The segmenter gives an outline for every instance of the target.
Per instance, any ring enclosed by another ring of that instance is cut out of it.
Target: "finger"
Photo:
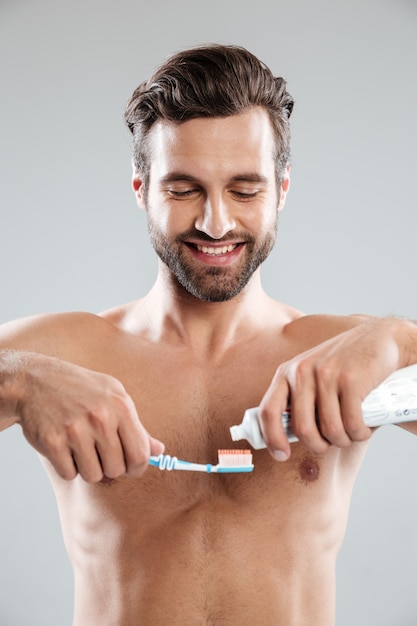
[[[289,395],[289,386],[284,372],[278,369],[276,374],[270,386],[260,404],[258,415],[259,423],[262,435],[268,449],[274,458],[279,461],[286,461],[291,454],[291,450],[286,433],[283,426],[282,415],[287,410]]]
[[[95,483],[101,481],[104,475],[100,457],[99,456],[93,439],[85,437],[72,447],[72,451],[73,461],[77,469],[80,476],[88,483]]]
[[[361,387],[356,368],[351,371],[345,364],[339,376],[335,376],[335,366],[328,363],[320,363],[317,368],[318,408],[320,431],[331,443],[341,448],[350,446],[353,441],[362,441],[368,439],[372,431],[366,427],[363,421],[360,396],[356,390]]]
[[[164,453],[165,449],[165,445],[159,440],[153,437],[148,434],[148,436],[150,447],[150,454],[156,456],[157,456]]]
[[[126,474],[126,466],[123,448],[119,436],[117,432],[104,441],[96,441],[96,450],[104,475],[108,478],[114,479]]]
[[[357,442],[365,441],[370,438],[372,431],[363,421],[362,406],[362,402],[361,398],[351,393],[345,393],[340,394],[340,402],[342,417],[345,429],[351,440]]]
[[[61,436],[59,436],[56,432],[49,430],[43,433],[38,433],[35,437],[23,429],[24,436],[35,449],[44,457],[49,461],[58,475],[65,480],[72,480],[77,476],[78,472],[73,459],[71,449]]]
[[[317,377],[317,395],[316,404],[317,406],[316,419],[320,433],[328,442],[340,448],[345,448],[351,445],[352,441],[345,429],[345,426],[342,418],[338,392],[333,375],[332,379],[326,379],[326,377]]]
[[[341,416],[339,403],[337,399],[331,399],[319,403],[321,408],[318,408],[316,418],[320,434],[330,444],[340,448],[348,448],[352,443],[352,441],[346,430]]]
[[[77,418],[68,418],[65,424],[65,440],[68,447],[71,452],[74,464],[79,474],[86,482],[91,483],[99,482],[103,477],[103,469],[99,452],[97,447],[98,439],[103,440],[106,436],[107,429],[106,422],[104,418],[107,414],[102,410],[97,409],[95,413],[90,413],[88,423],[81,419]]]
[[[56,449],[56,451],[49,451],[47,458],[52,465],[57,474],[63,479],[67,481],[73,480],[78,474],[78,470],[74,462],[73,456],[69,449],[62,447],[62,449]]]
[[[146,470],[148,466],[149,457],[151,453],[151,447],[148,434],[137,418],[134,420],[124,420],[120,423],[118,432],[123,450],[126,469],[126,475],[133,478],[141,476]]]
[[[317,390],[315,373],[311,364],[307,361],[298,364],[292,376],[291,399],[291,426],[294,433],[302,444],[311,451],[318,454],[323,454],[328,449],[329,444],[321,434],[317,422]]]

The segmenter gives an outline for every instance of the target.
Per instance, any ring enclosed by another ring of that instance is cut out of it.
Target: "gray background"
[[[296,101],[293,123],[293,186],[281,220],[278,246],[264,268],[264,284],[270,294],[307,312],[393,314],[416,318],[416,262],[417,30],[416,0],[297,0],[252,2],[184,0],[143,2],[131,0],[3,0],[0,4],[0,212],[1,322],[35,313],[79,309],[95,312],[146,293],[155,278],[156,262],[147,240],[144,216],[137,209],[130,188],[130,141],[122,122],[123,107],[132,90],[168,55],[184,47],[211,41],[243,44],[264,60],[276,74],[285,76]],[[417,595],[415,590],[417,505],[417,439],[397,428],[388,426],[375,436],[355,488],[347,537],[338,562],[338,626],[415,626],[417,622]],[[62,542],[53,494],[37,458],[16,427],[0,434],[0,626],[70,626],[72,609],[72,576]]]

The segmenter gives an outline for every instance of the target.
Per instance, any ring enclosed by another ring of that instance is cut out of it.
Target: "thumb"
[[[155,438],[148,434],[148,438],[150,447],[150,455],[153,456],[158,456],[158,455],[163,453],[165,449],[165,445],[159,440]]]

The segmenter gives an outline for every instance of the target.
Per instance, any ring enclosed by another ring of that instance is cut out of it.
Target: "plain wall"
[[[156,260],[148,242],[144,215],[137,209],[130,188],[130,140],[122,121],[123,106],[135,87],[170,53],[205,41],[245,45],[288,81],[289,91],[294,95],[292,188],[281,219],[277,247],[263,269],[264,285],[271,295],[309,313],[365,313],[416,318],[416,258],[417,34],[417,5],[415,0],[305,0],[279,1],[257,0],[252,6],[231,0],[155,0],[147,3],[131,0],[4,0],[0,2],[0,322],[37,313],[68,310],[98,311],[145,294],[155,278]],[[417,439],[395,427],[384,427],[373,440],[355,487],[347,536],[338,563],[337,626],[414,626],[417,622],[417,595],[415,591],[417,503]],[[64,549],[53,494],[37,458],[17,426],[0,434],[0,626],[70,626],[72,611],[72,575]]]

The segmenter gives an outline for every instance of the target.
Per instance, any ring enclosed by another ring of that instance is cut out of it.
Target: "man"
[[[284,206],[290,183],[289,118],[294,104],[284,82],[244,49],[231,46],[207,46],[174,55],[134,92],[126,110],[126,122],[133,135],[133,187],[139,206],[147,212],[150,237],[160,261],[155,287],[143,298],[97,315],[75,313],[41,316],[4,325],[0,330],[0,417],[3,429],[18,421],[27,439],[40,453],[56,493],[66,544],[75,574],[74,626],[200,625],[329,626],[334,623],[335,560],[344,535],[352,487],[371,433],[362,421],[361,400],[395,369],[417,362],[417,328],[410,322],[389,318],[308,316],[268,297],[261,286],[260,267],[274,244],[278,214]],[[148,467],[149,456],[166,452],[187,460],[216,463],[217,449],[233,447],[228,428],[240,421],[246,408],[261,405],[260,422],[268,450],[255,451],[253,474],[210,475],[188,472],[164,472]],[[282,429],[281,414],[291,404],[293,430],[301,441],[290,446]]]

